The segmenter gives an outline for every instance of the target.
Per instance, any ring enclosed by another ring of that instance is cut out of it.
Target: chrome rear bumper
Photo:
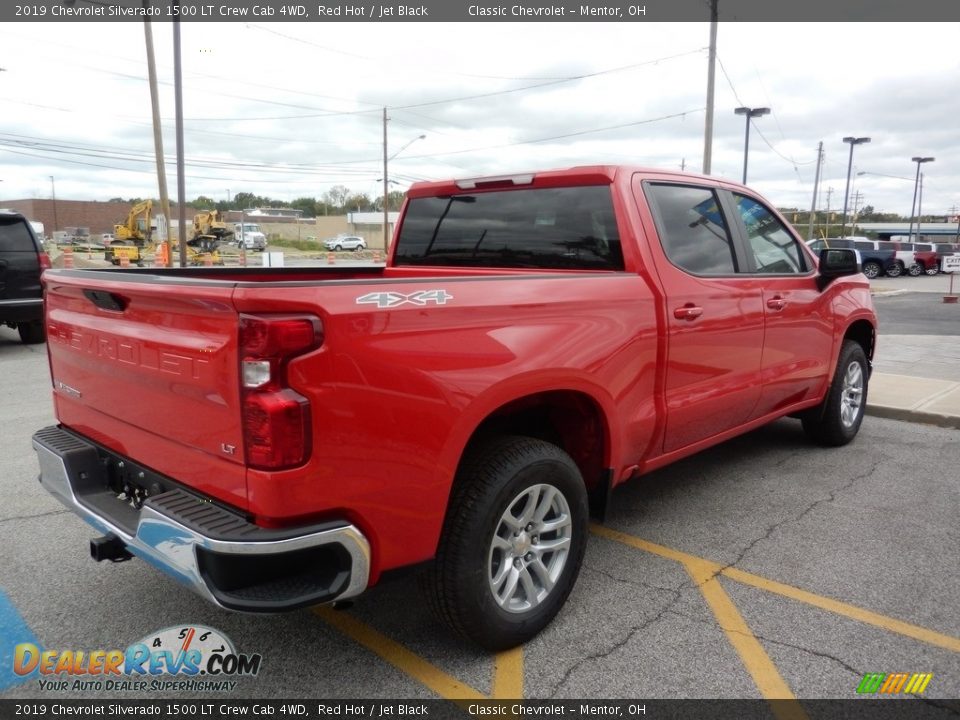
[[[32,442],[39,459],[41,484],[61,502],[101,532],[119,538],[131,553],[151,563],[215,604],[228,609],[250,612],[277,612],[355,596],[367,588],[370,569],[370,544],[354,525],[337,521],[299,529],[269,530],[249,523],[243,516],[177,486],[149,497],[138,510],[109,489],[106,467],[112,454],[81,436],[56,426],[37,431]]]

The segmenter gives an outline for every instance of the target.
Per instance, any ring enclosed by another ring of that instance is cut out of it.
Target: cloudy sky
[[[318,197],[337,183],[374,196],[382,191],[382,107],[389,112],[390,174],[403,190],[414,180],[460,177],[596,163],[621,163],[702,170],[709,23],[478,23],[331,24],[317,23],[184,23],[182,30],[187,199],[203,194],[219,200],[241,191],[281,199]],[[733,108],[769,106],[773,113],[756,120],[750,134],[749,183],[781,207],[811,207],[818,141],[825,145],[821,208],[842,209],[849,148],[843,136],[871,136],[872,142],[855,148],[853,193],[880,211],[910,213],[917,155],[937,158],[924,167],[923,212],[951,214],[960,201],[960,63],[957,24],[849,23],[784,24],[735,22],[719,24],[713,175],[741,179],[745,122]],[[58,199],[101,199],[157,195],[143,26],[139,23],[3,23],[0,33],[0,199],[50,198],[53,175]],[[170,194],[176,198],[172,26],[154,24]]]

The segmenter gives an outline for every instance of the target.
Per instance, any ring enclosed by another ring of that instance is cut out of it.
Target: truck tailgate
[[[233,281],[167,282],[155,277],[112,279],[106,272],[71,275],[49,274],[45,277],[49,355],[57,414],[62,423],[123,454],[137,448],[137,460],[159,472],[171,475],[234,504],[246,506],[245,478],[237,348],[238,316],[231,301]]]

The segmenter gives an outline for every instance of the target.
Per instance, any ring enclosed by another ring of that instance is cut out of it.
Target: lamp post
[[[910,226],[908,234],[908,240],[912,239],[914,220],[917,202],[917,195],[919,187],[921,164],[934,161],[935,157],[922,157],[916,156],[912,158],[913,162],[917,163],[917,168],[915,180],[915,188],[911,210],[911,217]]]
[[[751,119],[755,117],[759,117],[770,113],[770,108],[764,107],[757,108],[741,107],[737,107],[734,112],[738,115],[746,115],[746,123],[742,183],[746,185],[747,179],[748,152],[749,148],[750,124]]]
[[[387,112],[385,107],[383,113],[383,215],[383,237],[384,253],[389,252],[389,220],[388,211],[389,187],[388,162],[396,157],[408,147],[418,140],[424,139],[426,135],[422,134],[412,139],[391,155],[388,156],[387,133]]]
[[[841,233],[841,237],[845,236],[851,176],[854,146],[871,142],[871,137],[855,137],[849,136],[843,138],[843,143],[850,143],[850,148],[847,175],[843,214]]]
[[[52,175],[50,176],[53,208],[54,222],[54,232],[58,231],[58,223],[57,210],[55,190],[55,185],[54,176]]]

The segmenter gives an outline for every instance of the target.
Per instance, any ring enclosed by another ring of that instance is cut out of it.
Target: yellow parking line
[[[392,665],[413,678],[441,697],[450,700],[465,699],[478,700],[489,699],[485,695],[444,672],[398,643],[383,635],[344,612],[334,610],[328,607],[314,608],[314,613],[341,632],[373,652]]]
[[[753,633],[729,596],[723,589],[711,564],[706,562],[686,561],[683,566],[697,585],[714,614],[721,628],[738,654],[761,694],[767,700],[796,700],[795,696],[758,640]],[[778,703],[771,708],[780,720],[797,720],[808,717],[798,704]]]
[[[805,603],[863,623],[872,625],[879,628],[955,652],[960,653],[960,639],[936,632],[923,627],[905,622],[788,585],[771,580],[734,568],[725,568],[723,574],[733,580]]]
[[[522,646],[511,650],[498,653],[494,661],[494,676],[491,697],[495,699],[523,699],[523,684],[524,678],[523,651]]]
[[[729,567],[680,551],[660,545],[608,528],[593,524],[591,529],[594,534],[683,564],[700,563],[714,574],[721,573],[733,580],[814,606],[854,620],[955,652],[960,652],[960,639],[819,595],[738,569]]]

